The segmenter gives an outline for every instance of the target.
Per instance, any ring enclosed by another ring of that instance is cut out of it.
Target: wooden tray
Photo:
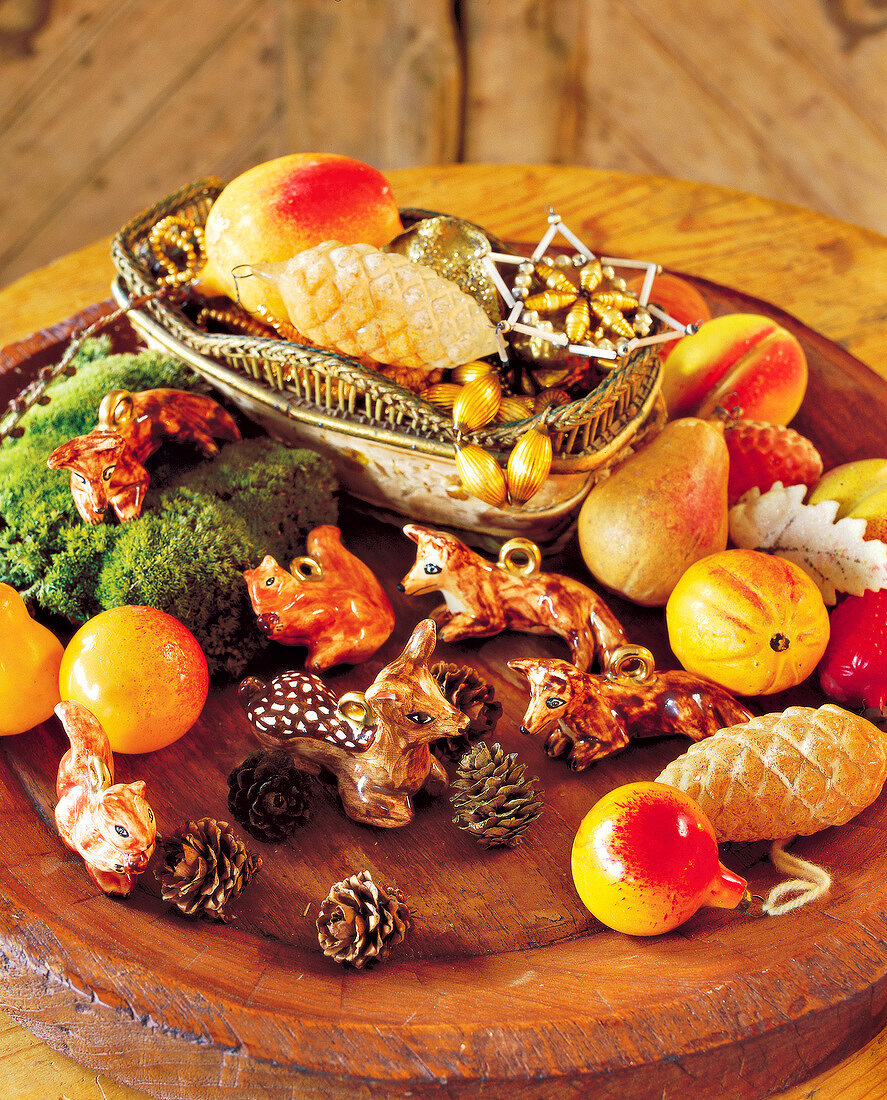
[[[572,887],[568,854],[578,823],[596,798],[619,783],[652,777],[687,745],[679,739],[643,743],[576,776],[518,731],[526,687],[505,665],[512,655],[567,656],[559,639],[506,635],[438,649],[439,658],[472,664],[493,683],[505,709],[495,737],[541,777],[547,804],[545,815],[516,850],[485,852],[453,826],[447,799],[425,802],[411,827],[390,832],[349,822],[325,788],[317,789],[311,821],[286,845],[249,844],[264,857],[264,870],[243,894],[232,926],[187,921],[161,901],[150,871],[126,903],[98,896],[80,861],[63,847],[53,828],[54,779],[66,739],[54,719],[33,732],[0,740],[0,938],[5,974],[0,1001],[26,1028],[81,1063],[161,1097],[275,1097],[462,1096],[647,1098],[653,1095],[758,1097],[801,1080],[852,1052],[884,1025],[887,990],[887,801],[883,798],[848,825],[798,842],[795,850],[832,870],[835,884],[827,899],[784,917],[756,919],[720,910],[702,911],[680,930],[654,939],[629,938],[603,928],[585,911]],[[807,400],[794,425],[817,442],[827,463],[881,454],[887,385],[840,348],[764,303],[695,279],[716,310],[770,313],[800,337],[812,368]],[[212,693],[198,726],[178,743],[150,756],[117,757],[118,779],[145,778],[162,831],[204,814],[226,819],[226,775],[254,746],[231,686]],[[346,971],[320,956],[313,919],[332,882],[364,868],[402,888],[415,914],[415,928],[388,963],[371,972]],[[394,602],[398,629],[369,664],[326,677],[337,691],[365,687],[438,599],[410,599],[393,588],[412,562],[412,545],[399,531],[342,510],[343,541],[376,570]],[[0,400],[7,401],[26,375],[58,357],[71,331],[111,307],[106,303],[0,354]],[[611,600],[634,640],[650,645],[662,668],[672,664],[661,614]],[[721,857],[761,894],[776,880],[762,846],[726,848]],[[304,651],[274,647],[255,671],[262,675],[298,666]],[[766,709],[824,701],[814,682],[768,701]],[[545,566],[588,580],[575,549],[568,548]],[[117,347],[133,347],[132,330],[116,324]]]

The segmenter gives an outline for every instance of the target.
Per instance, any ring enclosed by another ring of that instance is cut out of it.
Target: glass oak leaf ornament
[[[838,591],[860,596],[866,589],[879,590],[887,585],[887,545],[879,540],[865,538],[866,520],[860,517],[836,518],[840,507],[838,501],[822,500],[812,504],[803,504],[807,489],[804,484],[785,487],[779,481],[764,494],[754,488],[729,511],[729,534],[733,543],[740,548],[762,550],[793,562],[807,573],[818,586],[827,605],[835,605]]]

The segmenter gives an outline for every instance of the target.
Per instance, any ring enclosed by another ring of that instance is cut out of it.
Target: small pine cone
[[[393,946],[403,940],[411,925],[412,918],[400,890],[391,886],[377,887],[368,871],[363,871],[333,885],[328,896],[322,904],[316,923],[319,942],[324,954],[341,964],[349,964],[360,969],[387,959]]]
[[[471,833],[483,847],[513,846],[520,842],[523,831],[539,817],[543,808],[543,799],[534,786],[538,778],[524,776],[525,765],[516,763],[517,753],[506,754],[499,744],[489,746],[481,742],[462,757],[452,789],[451,800],[457,814],[453,823]]]
[[[261,750],[248,755],[228,776],[228,808],[236,820],[253,836],[266,842],[280,841],[292,835],[297,826],[304,823],[308,815],[307,789],[308,781],[306,774],[295,766],[289,753],[282,749],[266,752]]]
[[[435,747],[453,759],[459,757],[468,749],[494,732],[502,711],[502,704],[494,700],[494,689],[469,666],[437,661],[432,667],[431,671],[442,693],[449,702],[469,718],[469,724],[462,733],[454,737],[446,737],[435,743]]]
[[[755,487],[766,493],[778,480],[785,486],[800,484],[813,485],[822,474],[823,462],[813,443],[791,428],[757,421],[740,420],[725,427],[724,436],[729,455],[728,504],[731,508],[746,492]]]
[[[164,866],[158,874],[163,899],[173,903],[188,916],[200,915],[212,920],[227,921],[227,904],[238,897],[245,886],[262,865],[261,858],[250,854],[243,843],[236,837],[228,823],[205,818],[189,822],[174,835],[163,839]]]

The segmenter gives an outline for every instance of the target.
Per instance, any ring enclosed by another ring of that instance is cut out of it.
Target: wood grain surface
[[[763,1085],[771,1091],[784,1082],[783,1070],[799,1078],[863,1041],[881,1019],[884,989],[878,990],[881,931],[867,927],[864,945],[854,939],[878,906],[881,885],[869,877],[878,860],[878,813],[815,841],[817,856],[832,858],[841,869],[842,884],[827,904],[828,920],[824,931],[821,912],[797,914],[787,953],[784,933],[777,953],[769,956],[762,946],[760,924],[738,924],[735,915],[705,915],[683,932],[651,946],[646,941],[625,943],[613,934],[601,933],[571,895],[561,862],[559,879],[554,851],[577,825],[582,800],[591,797],[596,782],[607,785],[641,765],[638,756],[623,756],[612,774],[601,773],[578,794],[573,779],[556,761],[546,761],[539,747],[518,737],[513,747],[530,755],[532,765],[552,793],[555,814],[547,821],[548,832],[529,840],[518,858],[531,860],[532,875],[523,870],[518,878],[528,880],[525,899],[518,899],[507,888],[508,874],[477,867],[477,854],[465,846],[464,838],[440,832],[440,850],[446,851],[468,886],[455,914],[450,898],[452,884],[442,882],[440,868],[415,848],[419,841],[408,834],[383,848],[358,832],[337,846],[326,833],[312,838],[319,851],[287,853],[270,876],[283,894],[297,886],[299,897],[325,892],[340,861],[361,854],[375,868],[414,866],[417,873],[399,884],[419,898],[422,930],[413,938],[403,960],[387,972],[384,996],[380,985],[358,984],[303,957],[311,933],[300,918],[302,906],[287,910],[279,899],[263,904],[267,882],[244,907],[236,930],[199,927],[186,946],[177,941],[173,968],[168,950],[177,939],[176,920],[164,912],[148,888],[140,895],[134,908],[142,927],[150,928],[149,942],[132,944],[136,957],[149,953],[156,973],[168,975],[171,984],[164,1003],[165,1026],[155,1027],[155,1017],[145,1019],[157,1041],[148,1050],[136,1044],[98,1044],[88,1033],[112,1034],[103,1030],[131,1010],[140,1018],[143,977],[135,960],[126,967],[123,1000],[118,983],[110,982],[104,953],[113,958],[122,934],[116,922],[131,920],[130,908],[94,898],[77,874],[80,869],[59,852],[58,840],[34,818],[34,806],[43,807],[36,816],[45,815],[58,733],[48,729],[45,754],[6,746],[5,787],[0,797],[27,808],[11,816],[20,852],[9,855],[7,896],[28,896],[28,931],[25,937],[36,960],[59,962],[71,949],[70,937],[82,921],[95,922],[95,933],[84,946],[78,973],[54,990],[48,1003],[45,983],[37,972],[24,1000],[31,1002],[29,1026],[77,1054],[79,1060],[118,1076],[124,1062],[135,1075],[129,1077],[159,1094],[176,1095],[162,1075],[183,1034],[193,1033],[197,1016],[186,997],[219,985],[229,992],[243,982],[251,965],[250,996],[238,1005],[224,1006],[226,997],[213,998],[216,1008],[202,1007],[211,1017],[200,1052],[203,1056],[214,1043],[231,1050],[213,1079],[233,1096],[247,1095],[243,1052],[253,1050],[262,1037],[250,1033],[247,1021],[251,1006],[276,1007],[290,999],[292,974],[279,960],[297,952],[308,1003],[315,1002],[320,1014],[331,1010],[333,992],[336,1012],[360,1010],[372,1035],[360,1034],[369,1045],[363,1070],[371,1076],[391,1060],[390,1035],[385,1035],[385,1015],[400,998],[416,1006],[418,1015],[411,1023],[415,1038],[423,1036],[423,1061],[438,1078],[453,1072],[455,1061],[447,1066],[447,1050],[457,1062],[454,1032],[486,1013],[500,1012],[497,1020],[509,1020],[523,1032],[518,1046],[497,1029],[492,1047],[483,1052],[484,1066],[496,1061],[529,1070],[534,1063],[564,1066],[576,1052],[582,1038],[569,1025],[572,977],[578,971],[594,979],[584,987],[587,1013],[609,1013],[614,1026],[629,1027],[631,1042],[609,1052],[622,1067],[613,1062],[612,1087],[626,1093],[626,1060],[647,1055],[676,1038],[669,1029],[660,1034],[638,1015],[640,1007],[649,1007],[649,998],[666,1000],[682,1022],[675,1032],[694,1027],[701,1018],[717,1019],[717,1032],[729,1039],[748,1025],[765,1036],[747,1054],[734,1095],[754,1095]],[[623,222],[623,237],[611,232],[604,247],[637,254],[640,250],[626,247],[633,234],[644,234],[643,211],[635,208],[633,218],[620,208],[616,197],[623,192],[630,207],[637,191],[657,192],[661,203],[656,232],[666,242],[669,216],[674,234],[687,224],[686,189],[674,186],[672,214],[666,214],[668,183],[571,170],[541,169],[486,170],[479,168],[428,173],[421,196],[418,177],[409,172],[393,179],[399,200],[405,205],[419,202],[476,218],[507,237],[532,240],[536,231],[522,231],[525,222],[496,221],[488,206],[485,214],[482,189],[486,185],[489,205],[492,175],[514,196],[514,207],[528,219],[528,202],[548,201],[540,180],[563,193],[557,206],[567,217],[570,205],[575,215],[599,226],[596,199],[605,195],[603,221]],[[849,358],[812,334],[805,334],[808,350],[825,390],[812,389],[810,418],[798,427],[823,440],[826,451],[838,456],[846,444],[848,421],[829,414],[836,403],[825,403],[836,383],[843,398],[872,413],[875,401],[884,399],[876,381]],[[742,197],[711,191],[699,208],[695,233],[713,262],[737,265],[737,246],[724,236],[719,215],[728,209],[741,221]],[[96,251],[96,267],[85,269],[83,255],[57,269],[51,285],[61,288],[59,298],[46,297],[44,322],[66,315],[59,304],[85,292],[92,278],[91,302],[103,296],[104,260]],[[192,748],[207,750],[198,775],[203,786],[219,781],[241,746],[232,741],[224,747],[232,759],[221,759],[215,736],[229,718],[223,698],[209,707]],[[162,767],[150,763],[161,793],[157,801],[158,813],[189,812],[196,804],[177,804],[181,774],[197,779],[195,756],[203,757],[199,750]],[[885,257],[883,241],[810,215],[825,242],[841,241],[873,270]],[[374,530],[361,523],[354,530],[345,523],[346,533],[387,578],[405,570],[410,555],[395,545],[383,564]],[[661,1085],[679,1095],[687,1073],[703,1067],[705,1051],[697,1048],[681,1063],[658,1064],[644,1086]],[[273,1039],[285,1048],[294,1027],[310,1031],[311,1042],[300,1048],[300,1056],[333,1049],[345,1058],[342,1033],[314,1033],[304,1020],[282,1024]],[[793,212],[799,237],[816,234],[805,215],[751,201],[750,222],[789,223]],[[496,676],[514,640],[500,637],[472,650],[471,661],[481,670]],[[823,1088],[832,1081],[860,1083],[860,1074],[878,1063],[878,1044],[846,1066],[843,1075],[831,1070]],[[514,738],[513,725],[524,703],[514,683],[500,684],[508,718],[502,740]],[[215,974],[209,960],[228,943],[231,935],[246,954],[231,961],[228,974]],[[475,955],[469,978],[459,976],[453,961],[475,937],[488,953]],[[700,991],[724,959],[733,965],[715,1000]],[[348,833],[334,807],[322,799],[317,822],[328,823],[331,832]],[[446,828],[447,816],[442,804],[429,804],[423,822],[431,831]],[[766,966],[784,979],[773,988],[755,988],[754,975],[766,956]],[[655,768],[658,761],[674,754],[674,745],[652,746],[643,767]],[[798,288],[771,272],[773,298],[784,294],[791,301]],[[846,324],[850,339],[864,343],[871,333],[858,331],[839,309],[829,323]],[[310,1086],[298,1086],[304,1091],[279,1091],[268,1095],[324,1095],[322,1082],[312,1078]],[[550,1079],[509,1094],[514,1095],[549,1095]],[[855,430],[856,444],[867,454],[881,439]],[[614,976],[622,975],[622,992],[603,1006],[602,1001]],[[420,608],[400,604],[397,611],[402,624],[414,619]],[[524,949],[519,956],[500,953],[503,936]],[[636,631],[651,631],[650,640],[662,652],[653,623],[637,621]],[[50,939],[35,933],[41,921],[49,921],[59,934]],[[531,641],[539,653],[556,653],[557,642]],[[432,1016],[424,1016],[428,984],[436,991]],[[779,236],[771,239],[777,273],[787,258],[779,256]],[[634,975],[639,964],[645,972],[644,988],[638,990]],[[442,202],[443,175],[450,174],[449,201]],[[480,984],[491,993],[480,1006],[474,992]],[[864,902],[871,912],[860,922],[854,907]],[[265,934],[266,924],[279,939],[275,952]],[[783,1019],[783,1032],[767,1030],[775,1017]],[[763,248],[763,238],[752,234],[751,252]],[[37,860],[43,878],[25,873]],[[866,994],[851,993],[855,982],[865,982]],[[230,1046],[232,1026],[244,1047]],[[37,273],[29,283],[32,293],[44,277]],[[757,863],[749,871],[751,876],[767,875]],[[429,1058],[427,1051],[433,1033],[437,1051]],[[746,1000],[749,989],[757,994],[750,1009]],[[799,953],[805,956],[803,968],[793,965]],[[742,1010],[724,1012],[725,1005],[737,1006],[742,1002]],[[34,960],[15,960],[28,970]],[[85,990],[92,990],[87,1007],[83,1002]],[[873,304],[885,317],[883,301]],[[575,562],[564,561],[563,569],[575,568]],[[29,297],[27,285],[15,291]],[[803,1008],[798,1004],[805,996],[812,997]],[[714,215],[706,230],[705,214]],[[662,256],[646,248],[643,255]],[[96,1079],[84,1074],[80,1083]],[[706,1086],[704,1077],[694,1091]],[[110,904],[111,919],[103,915]],[[4,920],[12,920],[7,908]],[[786,1055],[786,1039],[792,1050]]]
[[[887,232],[887,197],[882,183],[887,167],[887,27],[882,0],[674,0],[493,0],[191,0],[186,20],[174,0],[3,0],[0,29],[0,285],[118,228],[133,210],[201,175],[230,176],[261,160],[297,150],[343,152],[386,170],[459,161],[572,163],[697,180],[809,206]]]

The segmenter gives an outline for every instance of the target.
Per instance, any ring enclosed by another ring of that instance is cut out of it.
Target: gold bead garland
[[[190,283],[197,277],[205,262],[205,242],[203,228],[190,219],[182,215],[170,215],[163,218],[152,227],[147,238],[147,246],[154,261],[164,273],[157,280],[165,285],[180,286]]]

